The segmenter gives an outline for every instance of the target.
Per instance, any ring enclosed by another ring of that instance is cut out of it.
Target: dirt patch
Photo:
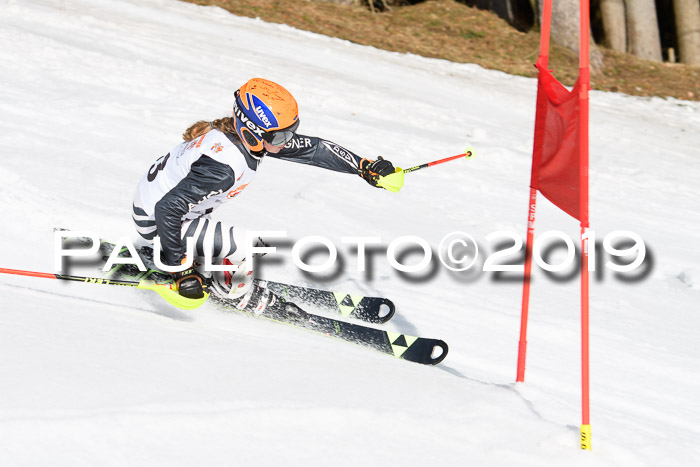
[[[185,0],[195,4],[219,6],[239,16],[258,17],[267,22],[286,24],[301,29],[391,51],[404,52],[463,63],[472,63],[511,74],[532,77],[537,75],[533,65],[539,53],[539,35],[537,31],[519,32],[493,13],[466,6],[451,0],[434,0],[411,6],[395,7],[386,12],[373,14],[367,8],[307,0]],[[604,72],[591,76],[591,89],[622,92],[631,95],[669,97],[688,100],[700,100],[700,67],[647,61],[601,48],[605,58]],[[552,43],[549,64],[559,81],[572,86],[578,74],[578,57],[567,49]]]

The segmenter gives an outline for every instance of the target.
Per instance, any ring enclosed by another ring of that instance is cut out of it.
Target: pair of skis
[[[384,353],[406,360],[429,365],[437,365],[447,356],[448,345],[442,340],[412,336],[383,330],[308,312],[294,302],[311,305],[323,310],[339,314],[344,317],[375,324],[387,323],[395,313],[395,305],[387,298],[356,295],[270,281],[255,279],[252,286],[258,289],[258,295],[267,300],[262,308],[258,307],[259,300],[251,300],[247,306],[241,307],[239,300],[232,300],[211,294],[211,300],[217,308],[240,312],[287,324],[369,347]],[[160,284],[172,282],[170,274],[157,270],[153,260],[153,249],[144,245],[137,251],[148,271],[141,271],[133,264],[116,264],[105,278],[110,281],[129,280],[135,281],[152,280]],[[113,243],[102,241],[99,249],[106,260],[115,247]],[[117,254],[121,257],[131,257],[128,249],[124,248]],[[87,243],[90,239],[72,238],[73,244]]]

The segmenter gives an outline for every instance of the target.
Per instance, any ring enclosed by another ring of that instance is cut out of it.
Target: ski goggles
[[[297,121],[291,126],[285,129],[267,132],[262,134],[262,139],[269,144],[273,146],[279,146],[286,145],[293,138],[298,127],[300,122],[298,118]]]

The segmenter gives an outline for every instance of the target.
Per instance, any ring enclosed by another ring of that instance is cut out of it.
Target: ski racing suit
[[[154,163],[138,184],[133,201],[133,221],[140,236],[151,243],[157,235],[161,241],[164,263],[170,266],[179,265],[186,254],[185,238],[194,237],[196,247],[195,256],[201,257],[210,254],[212,258],[219,259],[229,257],[234,264],[243,260],[249,247],[247,233],[244,229],[211,219],[210,213],[237,195],[251,183],[264,157],[271,157],[345,173],[358,174],[362,158],[336,144],[316,137],[297,135],[277,154],[263,152],[262,156],[249,153],[236,134],[223,132],[213,129],[195,140],[181,143]]]

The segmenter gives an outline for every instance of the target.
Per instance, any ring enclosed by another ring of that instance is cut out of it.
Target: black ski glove
[[[193,265],[183,271],[177,272],[171,274],[176,285],[180,295],[186,298],[193,299],[201,299],[204,295],[204,290],[202,277],[195,269]]]
[[[371,185],[376,187],[379,176],[386,176],[395,172],[395,169],[393,165],[390,161],[384,159],[380,156],[378,159],[373,161],[365,158],[362,159],[360,163],[360,168],[359,175]]]

